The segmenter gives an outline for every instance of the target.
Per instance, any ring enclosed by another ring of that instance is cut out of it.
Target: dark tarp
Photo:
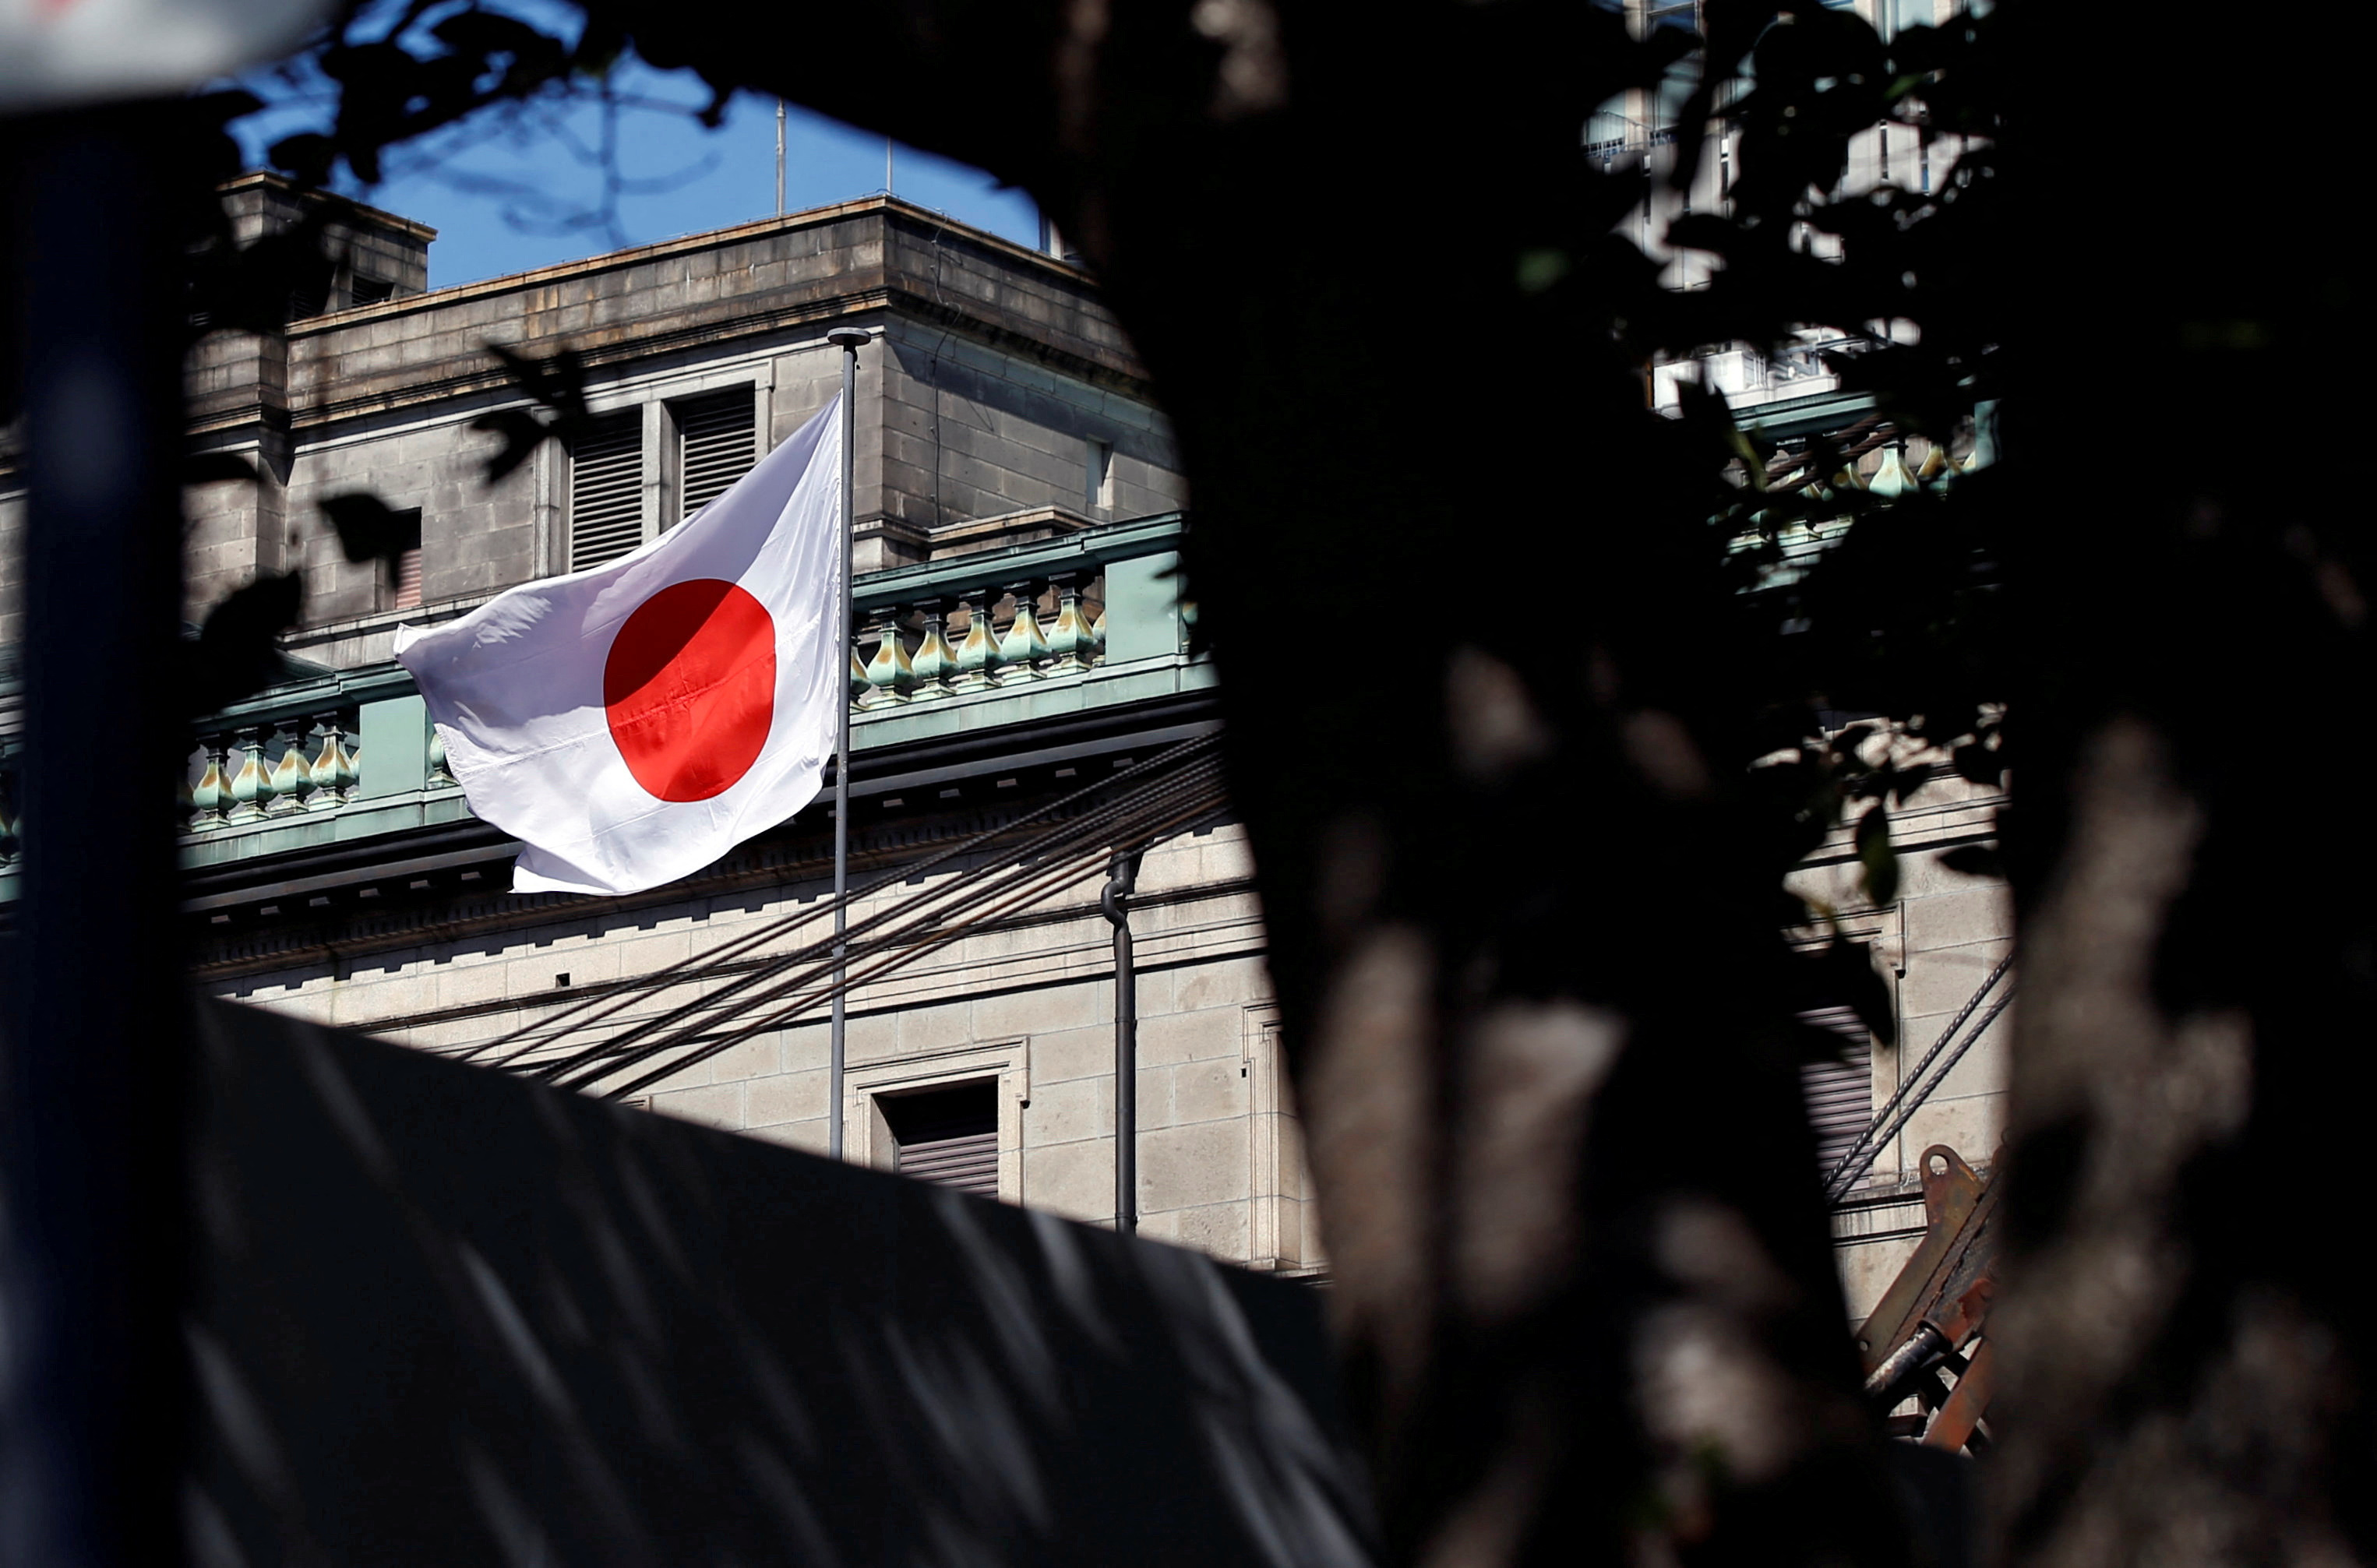
[[[1359,1487],[1333,1421],[1318,1302],[1310,1291],[1161,1246],[526,1083],[254,1010],[210,1004],[203,1010],[193,1180],[194,1306],[186,1327],[197,1377],[199,1462],[185,1495],[197,1564],[1359,1564],[1369,1561]]]

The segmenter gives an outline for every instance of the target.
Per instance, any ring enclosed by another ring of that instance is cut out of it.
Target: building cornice
[[[700,349],[751,342],[854,317],[888,314],[906,316],[959,331],[990,347],[1019,352],[1076,379],[1142,401],[1153,401],[1153,386],[1145,376],[1122,372],[1090,356],[1066,350],[1033,335],[1007,327],[957,305],[934,301],[903,287],[881,286],[791,306],[752,311],[726,319],[580,349],[579,361],[590,371],[623,366]],[[357,420],[428,409],[477,398],[496,401],[519,400],[518,385],[502,366],[491,362],[485,369],[412,381],[395,390],[313,402],[298,398],[283,416],[295,435],[317,437]],[[264,410],[255,406],[193,424],[193,435],[211,434],[254,423]]]
[[[317,201],[362,214],[381,226],[416,237],[425,244],[435,241],[439,231],[420,221],[333,192],[306,189],[286,176],[269,170],[251,171],[217,186],[218,194],[224,196],[253,189],[271,190],[294,201]]]
[[[292,338],[323,332],[361,322],[384,319],[626,269],[677,256],[726,248],[779,233],[797,232],[875,212],[921,222],[1094,293],[1095,284],[1080,267],[897,197],[878,195],[605,253],[594,256],[457,285],[311,317],[291,327]]]
[[[822,867],[817,822],[805,816],[751,840],[704,873],[642,895],[596,900],[560,895],[516,896],[495,888],[519,848],[518,841],[474,816],[392,834],[185,869],[183,909],[217,956],[197,957],[192,971],[218,977],[269,970],[332,950],[357,958],[388,949],[543,924],[573,909],[617,913],[754,888],[780,886]],[[1208,688],[1162,699],[1093,708],[1067,719],[966,730],[956,735],[855,751],[851,792],[858,801],[920,791],[1174,743],[1212,731],[1219,725],[1217,698]],[[943,835],[938,817],[879,817],[859,832],[858,861],[894,860]],[[330,913],[316,913],[314,898],[343,899],[367,886],[385,886],[399,897],[385,909],[364,909],[349,901]],[[214,915],[270,908],[280,912],[257,919],[248,913],[238,934],[210,931]],[[434,876],[445,884],[433,899],[403,902],[411,881]],[[463,882],[489,878],[484,894],[469,895]],[[977,831],[981,823],[968,812],[958,832]],[[458,890],[467,902],[467,913],[455,912]]]

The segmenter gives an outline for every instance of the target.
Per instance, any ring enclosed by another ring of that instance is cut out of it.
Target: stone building
[[[281,684],[200,724],[183,852],[195,974],[209,991],[438,1051],[537,1069],[675,1114],[818,1150],[839,1118],[849,1155],[1093,1221],[1115,1215],[1115,978],[1102,809],[1153,835],[1127,909],[1135,942],[1140,1229],[1264,1270],[1324,1273],[1263,968],[1264,938],[1243,838],[1194,755],[1219,716],[1173,572],[1188,498],[1145,371],[1080,268],[889,197],[874,197],[451,289],[428,289],[430,230],[360,205],[336,205],[332,289],[270,337],[211,332],[189,364],[194,439],[254,461],[259,481],[209,484],[189,494],[188,619],[261,572],[301,572],[306,605]],[[596,899],[507,892],[513,844],[470,814],[390,643],[396,624],[453,618],[507,587],[606,561],[688,516],[835,395],[841,365],[830,328],[867,328],[858,369],[852,843],[858,922],[938,911],[857,948],[843,1102],[830,1104],[815,945],[830,889],[827,800],[684,882],[639,897]],[[1843,916],[1883,955],[1902,1025],[1894,1049],[1850,1039],[1843,1067],[1815,1074],[1831,1136],[1862,1126],[1918,1048],[2003,954],[2008,921],[1993,891],[1935,866],[1936,852],[1984,835],[1986,802],[1946,784],[1904,814],[1909,868],[1895,905]],[[1983,1159],[1996,1138],[2000,1074],[1987,1041],[1888,1146],[1837,1218],[1854,1306],[1869,1301],[1922,1226],[1915,1160],[1935,1140]],[[500,437],[480,422],[532,403],[495,349],[579,367],[589,423],[489,481]],[[323,505],[352,491],[375,493],[412,529],[387,559],[352,564],[340,551]],[[1776,435],[1838,427],[1859,411],[1837,390],[1784,398],[1757,410]],[[295,220],[299,201],[271,175],[249,175],[226,192],[245,233]],[[0,569],[0,647],[16,636],[23,590],[10,554]],[[0,466],[0,551],[19,526],[22,480]],[[1808,870],[1810,888],[1848,886],[1845,843]],[[0,795],[0,903],[12,897],[14,840]]]

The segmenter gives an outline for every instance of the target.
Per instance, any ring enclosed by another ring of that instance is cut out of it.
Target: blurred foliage
[[[498,435],[502,445],[486,459],[485,482],[494,484],[521,466],[546,439],[555,440],[567,451],[594,423],[588,410],[583,360],[567,348],[543,359],[525,356],[491,341],[484,347],[503,366],[508,379],[529,402],[528,406],[493,410],[473,420],[472,429]]]
[[[1806,1156],[1796,1072],[1767,1073],[1775,1041],[1804,1060],[1837,1046],[1792,1013],[1847,1004],[1887,1039],[1892,999],[1850,909],[1810,908],[1784,884],[1816,851],[1856,868],[1866,904],[1887,905],[1905,876],[1887,814],[1950,778],[2000,788],[2014,763],[2003,476],[1942,463],[1890,494],[1855,478],[1859,463],[1912,440],[1961,457],[1984,445],[2007,377],[1996,304],[2013,268],[1998,145],[2007,61],[2001,9],[1889,36],[1816,0],[1701,0],[1699,33],[1571,0],[1504,0],[1378,12],[1264,5],[978,6],[961,0],[722,13],[646,0],[573,0],[520,18],[462,0],[350,6],[308,50],[336,102],[319,129],[277,142],[271,158],[301,187],[377,178],[392,148],[533,98],[599,90],[626,54],[700,76],[717,111],[735,89],[782,94],[1024,185],[1093,266],[1173,417],[1200,517],[1183,555],[1199,632],[1229,662],[1330,606],[1430,607],[1398,664],[1329,681],[1227,681],[1224,691],[1291,1056],[1303,1048],[1360,921],[1425,932],[1436,1008],[1412,1038],[1460,1042],[1462,1020],[1513,1000],[1579,999],[1630,1031],[1625,1064],[1595,1099],[1594,1214],[1540,1313],[1503,1328],[1421,1320],[1462,1292],[1415,1257],[1347,1263],[1343,1293],[1419,1326],[1352,1326],[1347,1398],[1374,1438],[1389,1537],[1427,1541],[1488,1466],[1539,1491],[1543,1561],[1611,1528],[1609,1506],[1662,1486],[1622,1361],[1658,1289],[1628,1242],[1680,1146],[1728,1151],[1681,1177],[1726,1198],[1769,1241],[1822,1235],[1817,1193],[1772,1177]],[[1644,1560],[1893,1562],[1886,1500],[1798,1469],[1762,1493],[1712,1453],[1705,1476],[1659,1504]],[[239,243],[211,192],[238,164],[223,125],[255,104],[231,93],[192,102],[187,211],[193,331],[274,333],[336,273],[326,208],[284,233]],[[496,479],[585,427],[582,364],[547,346],[491,350],[516,398],[479,421]],[[1783,365],[1816,351],[1871,415],[1788,439],[1735,415],[1704,364],[1741,350]],[[208,619],[193,704],[220,706],[269,678],[271,641],[302,610],[294,574],[245,588]],[[1466,651],[1511,677],[1509,766],[1448,755],[1446,665]],[[1798,1285],[1773,1363],[1831,1377],[1845,1363],[1828,1256],[1781,1246]],[[1886,124],[1931,148],[1929,184],[1844,192],[1854,140]],[[1615,159],[1585,146],[1585,127],[1621,94],[1666,105]],[[350,560],[377,556],[390,536],[386,505],[346,495],[328,513]],[[1507,1466],[1495,1434],[1557,1431],[1559,1458]],[[1669,246],[1709,263],[1706,286],[1674,287]],[[1713,167],[1724,184],[1714,210],[1681,200]],[[1966,846],[1949,868],[1993,875],[1990,852]],[[1415,323],[1461,346],[1428,362]],[[1449,1095],[1463,1072],[1437,1060],[1425,1075]]]
[[[319,505],[340,543],[343,557],[352,564],[383,561],[392,565],[403,550],[417,545],[417,520],[412,515],[393,509],[376,495],[366,492],[346,492],[325,498]]]

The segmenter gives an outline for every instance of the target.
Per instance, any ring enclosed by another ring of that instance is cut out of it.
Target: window
[[[418,508],[398,514],[392,553],[380,558],[378,597],[381,608],[388,610],[410,610],[421,606],[423,579],[421,512]]]
[[[678,520],[688,519],[747,473],[755,462],[755,399],[751,389],[747,386],[673,406],[678,439]]]
[[[357,275],[351,279],[350,301],[352,306],[363,306],[383,303],[392,297],[395,286],[391,281]]]
[[[997,1198],[998,1191],[998,1160],[997,1079],[985,1079],[909,1094],[878,1096],[878,1105],[896,1147],[893,1169],[902,1174],[952,1187],[978,1196]]]
[[[1869,1124],[1873,1111],[1869,1034],[1851,1007],[1828,1005],[1800,1013],[1800,1022],[1840,1038],[1840,1060],[1813,1062],[1801,1066],[1803,1091],[1819,1149],[1819,1175],[1828,1175]]]
[[[643,542],[641,493],[642,410],[629,410],[597,420],[592,429],[580,438],[571,455],[569,519],[569,570],[583,570],[626,554]]]
[[[1092,438],[1087,444],[1087,465],[1085,493],[1085,504],[1090,509],[1109,508],[1113,505],[1113,447],[1111,443]]]

